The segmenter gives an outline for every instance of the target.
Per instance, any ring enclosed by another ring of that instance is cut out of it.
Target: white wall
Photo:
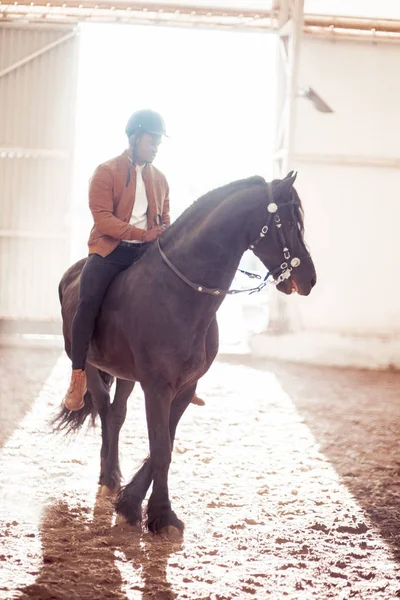
[[[321,340],[324,339],[324,362],[330,362],[329,344],[335,347],[336,356],[331,363],[351,364],[366,366],[400,364],[400,346],[395,342],[400,333],[400,174],[399,168],[337,165],[338,157],[358,157],[360,161],[374,157],[400,159],[400,78],[396,75],[399,71],[400,45],[380,45],[364,42],[335,42],[305,38],[301,50],[300,85],[313,87],[336,112],[329,114],[318,113],[306,99],[299,99],[295,137],[296,168],[299,172],[297,187],[305,207],[307,237],[317,269],[318,284],[308,298],[289,298],[287,304],[291,317],[291,331],[304,332],[296,338],[304,342],[294,343],[294,335],[288,335],[287,344],[292,357],[304,354],[309,361],[321,356]],[[261,353],[272,354],[276,345],[267,350],[268,341],[256,344]],[[393,348],[386,342],[385,350],[375,342],[382,338],[393,341]],[[360,361],[354,357],[360,344],[366,352]],[[322,164],[329,156],[333,159],[331,164]],[[339,335],[344,341],[341,355]],[[286,356],[280,340],[281,355]],[[353,337],[354,345],[349,344],[349,337]],[[300,350],[306,343],[307,351]]]
[[[399,68],[400,46],[347,42],[335,43],[319,40],[304,40],[301,57],[300,82],[313,87],[335,110],[334,114],[318,113],[307,100],[299,100],[296,133],[296,166],[299,171],[298,187],[305,206],[308,238],[318,271],[318,284],[311,296],[299,304],[300,325],[304,329],[375,335],[400,333],[400,286],[398,261],[400,257],[400,170],[395,168],[342,166],[299,161],[304,154],[400,158],[400,79],[395,75]]]
[[[79,40],[73,33],[74,25],[55,29],[50,25],[20,24],[12,25],[4,23],[0,27],[0,72],[49,45],[72,34],[69,39],[2,76],[0,82],[0,321],[15,321],[26,320],[39,322],[60,320],[60,309],[57,288],[63,272],[68,268],[69,250],[69,219],[74,121]]]

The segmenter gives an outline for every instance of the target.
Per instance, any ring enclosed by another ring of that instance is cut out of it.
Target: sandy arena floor
[[[190,406],[180,425],[170,475],[172,505],[187,527],[182,542],[173,542],[117,526],[110,501],[96,498],[100,442],[99,429],[69,440],[49,434],[47,421],[65,392],[69,374],[69,362],[56,350],[0,349],[1,402],[0,461],[0,598],[32,600],[152,600],[342,599],[379,600],[400,596],[400,435],[400,374],[336,370],[255,361],[247,357],[219,358],[198,388],[207,402],[205,407]],[[130,399],[128,418],[121,435],[122,471],[127,478],[148,452],[142,395],[139,385]]]

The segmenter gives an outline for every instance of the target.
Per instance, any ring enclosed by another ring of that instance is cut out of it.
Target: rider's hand
[[[146,230],[143,236],[143,241],[146,242],[151,242],[155,240],[159,237],[160,237],[164,230],[165,229],[161,226],[156,226],[148,230]]]

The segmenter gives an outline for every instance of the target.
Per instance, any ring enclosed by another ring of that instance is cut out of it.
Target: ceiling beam
[[[199,6],[194,2],[179,3],[175,2],[166,3],[146,1],[112,0],[38,0],[8,3],[0,0],[0,24],[15,21],[38,23],[65,23],[94,22],[127,23],[189,27],[206,27],[218,29],[233,29],[253,31],[276,31],[287,20],[283,14],[289,10],[289,0],[273,0],[270,9],[256,10],[247,8],[245,5],[239,8],[215,6]],[[393,39],[400,35],[400,20],[359,18],[340,16],[324,16],[307,13],[304,18],[304,33],[311,35],[316,32],[320,35],[338,32],[356,37],[358,33],[371,34],[376,39],[386,37]]]

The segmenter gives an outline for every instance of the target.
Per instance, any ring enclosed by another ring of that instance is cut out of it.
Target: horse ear
[[[291,170],[286,176],[284,179],[286,180],[289,179],[293,179],[293,184],[297,176],[297,172],[293,170]]]
[[[279,182],[279,189],[284,196],[290,192],[292,188],[297,176],[297,172],[291,171],[286,177]]]

